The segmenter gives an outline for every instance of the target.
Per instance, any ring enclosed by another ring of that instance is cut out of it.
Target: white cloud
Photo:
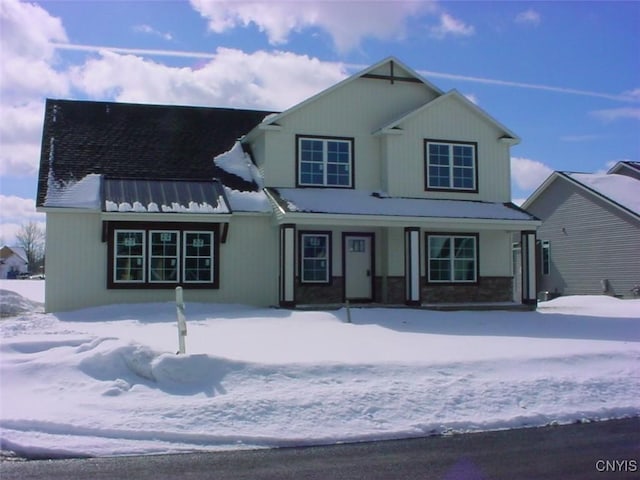
[[[2,242],[11,245],[15,244],[15,235],[23,225],[31,221],[35,222],[44,229],[45,227],[45,215],[35,211],[35,199],[28,199],[15,196],[8,196],[0,194],[0,238]]]
[[[317,1],[313,0],[261,2],[240,0],[228,1],[190,0],[192,7],[208,20],[210,30],[219,33],[238,27],[247,27],[253,24],[260,30],[266,33],[270,43],[274,45],[286,43],[291,33],[310,28],[318,28],[328,32],[338,50],[344,51],[355,48],[366,37],[389,39],[404,37],[406,20],[411,16],[423,11],[434,11],[436,2],[426,1]]]
[[[44,111],[44,103],[40,101],[35,101],[20,105],[2,105],[3,120],[0,124],[0,142],[3,146],[0,150],[0,176],[27,176],[36,174],[40,155],[40,144]]]
[[[54,17],[37,5],[26,3],[21,3],[16,0],[2,0],[0,4],[0,44],[2,44],[2,62],[0,62],[1,90],[3,100],[9,97],[23,99],[37,93],[48,92],[62,94],[67,91],[68,86],[63,75],[59,74],[52,66],[56,62],[55,49],[50,42],[55,41],[66,42],[67,37],[60,19]]]
[[[0,175],[22,176],[35,174],[38,163],[44,105],[43,96],[63,96],[68,93],[70,84],[65,74],[56,70],[57,58],[55,49],[50,41],[65,42],[67,37],[60,19],[52,16],[41,7],[30,3],[21,3],[15,0],[1,0],[0,5],[0,43],[2,47],[2,54],[0,64],[0,107],[3,117],[0,123]]]
[[[96,98],[112,97],[119,101],[134,102],[169,103],[273,109],[282,110],[334,84],[348,75],[341,63],[322,62],[317,59],[286,52],[268,52],[260,51],[249,54],[235,49],[218,48],[213,59],[196,69],[171,67],[135,56],[103,51],[100,57],[88,60],[84,65],[74,68],[72,72],[74,85]]]
[[[593,111],[590,113],[597,118],[607,123],[622,119],[640,119],[640,108],[632,107],[619,107],[621,108],[605,109]]]
[[[155,29],[149,25],[145,24],[140,24],[142,25],[137,25],[132,28],[134,32],[147,34],[160,37],[168,41],[173,40],[173,35],[168,32],[162,32]]]
[[[511,165],[512,179],[521,190],[533,190],[543,183],[550,174],[553,173],[552,169],[543,163],[538,161],[520,157],[511,157]]]
[[[464,37],[473,35],[475,33],[475,29],[473,26],[465,24],[464,22],[455,18],[447,13],[445,12],[440,14],[440,23],[436,26],[430,29],[431,36],[438,39],[442,39],[448,36],[453,36]]]
[[[515,22],[519,24],[523,24],[535,26],[539,25],[541,21],[541,17],[539,13],[533,9],[529,9],[519,13],[515,18]]]

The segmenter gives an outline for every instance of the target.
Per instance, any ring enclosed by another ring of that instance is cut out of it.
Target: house
[[[349,301],[417,305],[428,303],[509,302],[513,295],[512,233],[522,237],[523,293],[518,302],[535,305],[535,231],[540,221],[510,202],[510,147],[520,141],[516,135],[455,90],[445,93],[395,58],[388,58],[282,112],[58,100],[47,99],[36,206],[47,215],[47,266],[46,310],[66,310],[100,304],[172,300],[176,285],[184,287],[186,301],[240,303],[288,307]]]
[[[524,202],[523,207],[544,221],[538,231],[541,249],[538,284],[542,291],[548,291],[551,295],[606,294],[621,296],[631,296],[633,287],[640,284],[640,256],[638,252],[640,245],[640,162],[619,162],[606,173],[591,174],[587,173],[555,172]]]
[[[0,250],[0,279],[13,279],[17,278],[19,274],[29,272],[29,266],[25,250],[21,247],[11,247],[4,245]]]

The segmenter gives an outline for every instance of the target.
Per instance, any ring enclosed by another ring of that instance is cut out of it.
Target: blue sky
[[[484,2],[320,1],[274,2],[206,1],[44,1],[32,3],[0,0],[0,107],[4,120],[0,125],[0,243],[11,243],[19,224],[29,220],[44,222],[43,214],[36,214],[34,204],[44,101],[46,97],[250,108],[283,109],[392,54],[445,91],[455,88],[521,137],[523,142],[512,149],[513,200],[521,201],[553,170],[601,172],[620,159],[640,161],[640,2]]]

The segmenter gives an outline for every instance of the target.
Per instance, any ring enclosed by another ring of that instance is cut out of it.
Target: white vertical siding
[[[454,97],[449,97],[443,101],[427,108],[401,124],[403,133],[398,135],[389,135],[387,155],[383,161],[386,172],[389,194],[397,196],[444,198],[451,198],[503,202],[510,202],[510,152],[508,144],[500,142],[499,139],[504,133],[481,116],[464,105]],[[470,142],[477,142],[478,193],[444,192],[425,192],[425,139]]]
[[[107,243],[101,243],[102,225],[100,213],[47,213],[46,298],[46,311],[63,311],[104,304],[173,301],[175,297],[174,289],[143,289],[137,290],[107,289]],[[184,286],[185,302],[206,302],[239,303],[262,305],[276,305],[278,300],[278,228],[273,225],[269,216],[235,214],[230,222],[227,242],[220,245],[220,288],[213,290],[191,290]]]
[[[484,231],[480,232],[479,241],[479,248],[480,258],[479,263],[480,271],[479,269],[480,276],[495,276],[512,277],[512,268],[511,264],[512,256],[512,233],[500,230],[494,231]]]
[[[359,78],[303,107],[290,113],[281,120],[282,131],[263,131],[266,138],[264,156],[266,163],[264,167],[266,186],[277,187],[294,187],[296,183],[296,135],[316,135],[354,138],[355,178],[355,187],[363,189],[381,189],[381,147],[379,138],[372,136],[373,132],[379,128],[435,98],[436,93],[424,84],[397,81],[393,84],[386,80]]]

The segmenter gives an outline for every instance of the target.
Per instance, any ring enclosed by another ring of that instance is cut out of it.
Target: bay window
[[[174,288],[178,285],[187,285],[191,288],[218,288],[219,280],[219,253],[218,224],[181,224],[166,222],[142,224],[135,222],[108,222],[105,240],[109,243],[108,288]]]

